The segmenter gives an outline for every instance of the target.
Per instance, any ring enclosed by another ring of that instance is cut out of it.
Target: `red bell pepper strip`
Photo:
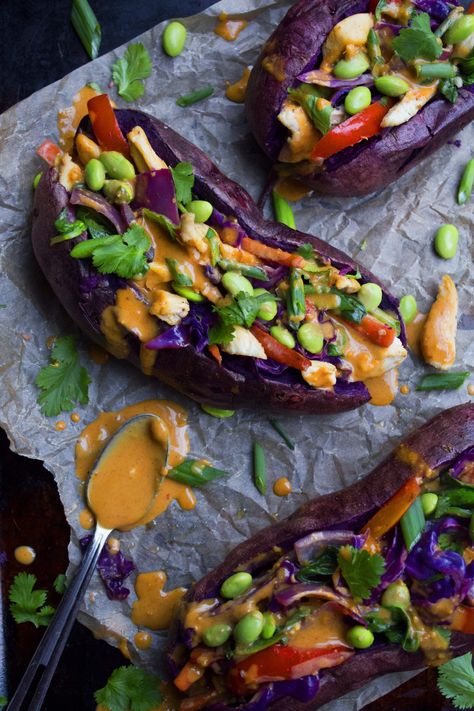
[[[311,156],[312,160],[329,158],[344,149],[352,146],[365,139],[371,138],[379,133],[381,129],[381,122],[391,106],[390,102],[377,101],[362,111],[339,124],[325,134],[315,145],[312,151]]]
[[[242,248],[261,259],[266,260],[290,267],[301,268],[305,267],[305,261],[303,257],[297,254],[293,254],[280,249],[271,247],[248,237],[244,237],[241,244]]]
[[[474,14],[474,2],[471,2],[471,3],[468,7],[466,11],[466,14]]]
[[[100,94],[90,99],[87,104],[89,116],[91,121],[94,134],[101,148],[105,151],[117,151],[129,158],[130,153],[129,146],[120,128],[109,98],[107,94]]]
[[[216,360],[219,365],[222,365],[222,356],[220,350],[217,345],[213,344],[208,346],[208,349],[213,358]]]
[[[62,150],[54,143],[48,139],[45,139],[36,150],[37,155],[41,157],[47,163],[51,166],[54,166],[56,161],[57,157],[62,154]]]
[[[398,523],[420,493],[420,486],[416,477],[412,477],[387,501],[361,529],[362,534],[367,532],[369,534],[364,547],[369,550],[373,548],[382,537]]]
[[[304,370],[311,366],[311,360],[307,359],[297,351],[289,348],[280,343],[268,333],[254,324],[250,330],[260,343],[268,357],[280,363],[299,370]]]
[[[474,608],[460,605],[454,613],[450,628],[454,630],[463,632],[467,634],[474,634]]]
[[[393,342],[396,336],[396,332],[395,329],[383,323],[371,315],[367,315],[362,318],[359,324],[346,321],[346,323],[360,333],[364,335],[375,344],[385,348],[388,348]]]

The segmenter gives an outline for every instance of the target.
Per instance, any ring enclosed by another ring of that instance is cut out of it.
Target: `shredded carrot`
[[[460,605],[454,613],[450,628],[454,630],[463,632],[467,634],[474,634],[474,608],[464,606]]]
[[[364,526],[361,531],[362,534],[368,532],[369,535],[364,547],[369,550],[375,548],[381,537],[395,526],[410,507],[420,492],[420,485],[414,476],[406,482],[374,515]]]
[[[174,680],[174,684],[180,691],[185,692],[197,681],[204,675],[205,668],[196,664],[189,660],[184,666]]]
[[[222,356],[219,348],[216,344],[208,345],[208,349],[210,353],[220,366],[222,363]]]
[[[248,237],[244,237],[242,241],[242,248],[259,258],[280,264],[284,266],[299,268],[303,268],[305,264],[305,261],[303,257],[297,254],[292,254],[281,249],[268,246],[256,240],[254,240]]]

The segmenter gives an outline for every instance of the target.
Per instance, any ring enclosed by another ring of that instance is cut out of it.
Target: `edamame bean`
[[[333,72],[336,77],[340,79],[353,79],[358,77],[366,71],[369,67],[369,63],[367,57],[361,52],[349,60],[339,60],[335,66]]]
[[[105,169],[100,160],[94,158],[89,160],[85,168],[85,181],[90,190],[99,191],[103,188],[105,181]]]
[[[410,603],[410,593],[406,584],[402,581],[398,581],[389,585],[384,592],[381,599],[382,606],[387,607],[396,607],[404,609],[407,608]]]
[[[415,298],[411,295],[404,295],[400,301],[399,309],[405,324],[411,323],[414,319],[418,311],[417,303]]]
[[[258,318],[266,321],[270,321],[274,319],[277,313],[277,303],[267,290],[262,288],[258,288],[254,290],[254,296],[261,296],[267,293],[270,297],[268,301],[263,301],[257,314]]]
[[[467,14],[462,16],[454,22],[444,35],[443,39],[446,44],[451,45],[462,42],[470,36],[474,31],[474,15],[470,14]]]
[[[393,97],[397,97],[401,96],[407,92],[409,88],[408,83],[399,76],[387,74],[375,79],[375,88],[381,93],[387,96]]]
[[[195,215],[195,221],[199,223],[205,223],[210,217],[213,211],[213,205],[207,201],[199,200],[192,200],[186,207],[187,210],[191,212]]]
[[[135,176],[135,170],[133,164],[120,153],[116,151],[106,151],[101,154],[99,159],[106,171],[109,177],[120,180],[132,180]]]
[[[263,614],[260,611],[256,610],[249,613],[239,620],[233,631],[234,637],[238,643],[247,645],[255,641],[259,638],[263,628],[264,622]]]
[[[368,629],[361,625],[356,625],[348,631],[346,638],[348,643],[357,649],[365,649],[369,647],[373,644],[374,640],[374,636],[372,632]]]
[[[113,180],[105,180],[103,187],[104,193],[108,199],[118,204],[128,204],[134,199],[134,189],[131,183],[123,180]]]
[[[43,172],[41,171],[35,175],[33,182],[33,189],[36,189],[41,178],[43,174]]]
[[[233,599],[245,593],[251,586],[253,582],[252,576],[246,572],[239,572],[232,575],[224,581],[221,587],[220,592],[222,596],[228,599]]]
[[[472,514],[471,517],[469,527],[469,534],[471,541],[473,541],[474,543],[474,514]]]
[[[207,405],[201,404],[201,409],[208,414],[214,417],[219,418],[227,418],[233,416],[236,412],[232,410],[227,410],[215,408]]]
[[[370,105],[372,96],[369,87],[360,87],[352,88],[345,98],[344,105],[346,112],[351,115],[355,115],[366,108]]]
[[[293,336],[289,330],[281,326],[273,326],[270,330],[270,334],[280,343],[285,346],[291,349],[295,348],[295,340]]]
[[[458,230],[454,224],[444,224],[437,231],[434,242],[434,247],[437,254],[444,259],[450,259],[455,256],[457,249],[459,234]]]
[[[176,57],[183,51],[185,44],[187,33],[185,26],[181,23],[177,21],[171,21],[166,27],[162,36],[162,42],[163,48],[167,55],[171,57]]]
[[[362,285],[360,289],[357,293],[357,297],[369,312],[372,311],[379,306],[382,300],[382,292],[381,287],[377,284],[368,282]]]
[[[202,636],[205,644],[210,647],[218,647],[224,644],[230,637],[232,630],[230,625],[223,623],[219,623],[210,627],[204,631]]]
[[[222,277],[221,283],[226,290],[234,296],[242,292],[251,296],[255,293],[252,284],[247,278],[236,272],[228,271]]]
[[[421,501],[423,512],[425,516],[430,516],[436,509],[438,501],[438,496],[434,493],[428,492],[421,495]]]
[[[276,630],[276,624],[273,616],[271,612],[267,612],[263,614],[264,622],[261,635],[263,639],[267,640],[272,638]]]
[[[298,341],[302,347],[306,349],[309,353],[316,354],[322,350],[324,343],[323,333],[319,324],[312,322],[302,324],[297,333]]]

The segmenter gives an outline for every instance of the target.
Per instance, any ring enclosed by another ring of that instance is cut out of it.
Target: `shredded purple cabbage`
[[[356,548],[360,548],[364,545],[367,535],[356,535],[352,530],[326,530],[312,533],[297,541],[294,545],[295,553],[298,561],[303,564],[316,558],[329,546],[339,547],[345,545],[350,545]]]
[[[201,353],[209,343],[209,329],[216,322],[216,317],[206,304],[193,304],[190,309],[189,313],[179,324],[168,329],[146,344],[146,348],[153,350],[180,348],[189,346],[193,346],[199,354]]]
[[[119,212],[104,198],[99,194],[91,191],[85,188],[74,188],[70,197],[70,203],[73,205],[80,205],[88,208],[102,215],[110,221],[116,230],[118,234],[122,234],[125,230],[126,226]]]
[[[264,685],[249,701],[237,706],[230,706],[224,702],[217,703],[209,707],[209,711],[266,711],[270,705],[279,699],[285,697],[290,697],[296,699],[302,703],[306,703],[312,700],[318,692],[320,684],[318,675],[309,675],[298,679],[286,681],[279,681]]]
[[[175,225],[179,223],[179,215],[176,200],[174,184],[171,171],[167,169],[153,170],[141,173],[136,177],[134,208],[145,207],[155,212],[168,218]]]
[[[470,466],[474,461],[474,446],[473,446],[461,454],[450,468],[449,473],[452,477],[456,479],[460,479],[464,473],[466,469],[474,469],[474,468]]]
[[[124,580],[132,573],[135,568],[133,561],[125,558],[121,551],[112,554],[105,545],[98,559],[97,567],[100,577],[104,585],[109,599],[114,600],[124,600],[129,596],[130,590],[123,585]],[[88,535],[79,540],[81,550],[84,554],[92,538],[92,535]]]
[[[434,19],[438,21],[444,20],[450,12],[453,6],[461,4],[456,0],[455,0],[449,4],[443,0],[414,0],[414,4],[417,9],[422,12],[426,12]]]
[[[374,84],[374,80],[371,74],[364,74],[356,79],[338,79],[329,73],[319,69],[316,69],[311,71],[300,74],[297,78],[301,82],[338,89],[345,88],[352,88],[358,86],[371,86]]]
[[[239,223],[228,219],[225,215],[214,208],[209,221],[212,227],[222,229],[227,228],[231,228],[235,230],[237,234],[237,239],[233,246],[240,247],[242,240],[246,235],[245,230],[241,227]]]

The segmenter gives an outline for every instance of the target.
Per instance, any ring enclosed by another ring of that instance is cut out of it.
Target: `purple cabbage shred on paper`
[[[135,564],[124,556],[121,551],[112,554],[106,545],[98,558],[97,568],[100,577],[105,587],[109,599],[114,600],[124,600],[130,595],[130,589],[123,585],[124,581],[135,569]],[[84,554],[93,536],[85,536],[79,540],[81,550]]]

